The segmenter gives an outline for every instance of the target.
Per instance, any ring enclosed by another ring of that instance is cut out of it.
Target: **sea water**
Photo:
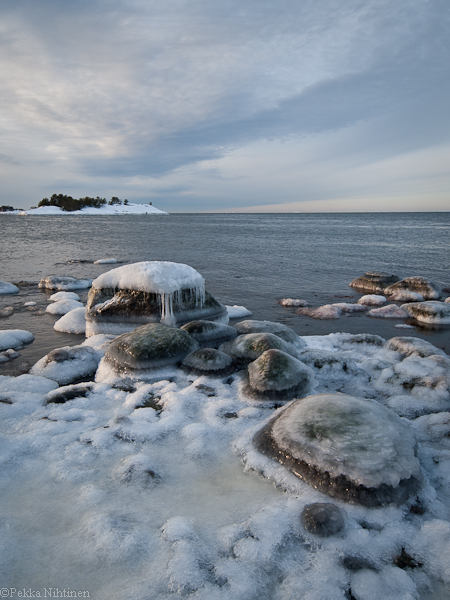
[[[23,359],[33,363],[53,348],[80,342],[84,337],[54,332],[52,327],[57,318],[48,314],[38,316],[22,305],[28,301],[35,301],[44,312],[51,292],[36,288],[40,278],[49,275],[69,275],[80,278],[94,278],[116,266],[147,260],[161,260],[189,264],[205,278],[207,288],[222,304],[246,306],[253,314],[252,318],[284,322],[301,335],[325,334],[330,332],[375,333],[387,339],[399,335],[411,335],[425,339],[448,352],[450,348],[450,328],[432,328],[396,329],[397,320],[373,319],[364,314],[354,314],[331,321],[317,321],[295,314],[295,308],[280,307],[276,300],[287,297],[305,299],[313,306],[339,302],[354,302],[362,295],[348,287],[349,281],[369,270],[380,270],[395,273],[400,278],[416,275],[427,277],[445,287],[450,286],[449,262],[450,212],[441,213],[293,214],[176,214],[165,216],[140,215],[96,216],[34,216],[0,215],[1,280],[9,282],[24,281],[32,285],[22,287],[19,295],[0,296],[0,308],[14,306],[13,316],[0,320],[0,329],[25,329],[35,334],[36,341],[22,352]],[[92,264],[98,259],[115,258],[120,264]],[[0,365],[0,372],[10,373],[17,361]],[[87,292],[81,292],[81,300],[85,302]]]

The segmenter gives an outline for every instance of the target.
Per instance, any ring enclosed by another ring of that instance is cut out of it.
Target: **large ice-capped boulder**
[[[421,479],[421,468],[415,453],[416,441],[409,425],[391,410],[372,400],[362,399],[339,393],[329,393],[310,396],[294,402],[281,412],[254,436],[254,444],[259,451],[277,460],[299,477],[326,494],[337,497],[349,502],[371,507],[403,503],[418,489]]]
[[[228,319],[226,308],[215,300],[205,289],[204,279],[197,271],[188,265],[163,261],[146,261],[116,268],[101,275],[93,282],[88,298],[86,314],[86,333],[88,337],[98,333],[123,333],[145,323],[160,322],[170,325],[180,325],[196,319],[218,320],[227,323]]]
[[[289,400],[295,397],[302,397],[310,392],[314,378],[314,372],[302,362],[285,352],[275,349],[271,349],[264,352],[248,366],[248,383],[243,390],[246,394],[260,398],[273,400],[278,399]]]
[[[132,331],[120,335],[111,342],[105,352],[105,360],[120,368],[131,369],[144,369],[160,367],[180,362],[190,353],[199,348],[197,343],[186,331],[159,323],[148,323]]]
[[[437,300],[441,295],[441,288],[436,284],[424,277],[415,276],[413,277],[409,277],[394,283],[386,287],[384,291],[385,295],[390,296],[394,296],[400,292],[405,291],[410,292],[414,292],[421,295],[424,300]],[[405,299],[399,296],[398,300],[403,300]],[[409,299],[405,300],[409,302]]]
[[[398,276],[390,273],[374,271],[369,271],[352,281],[349,286],[361,292],[371,292],[375,294],[381,294],[387,286],[391,285],[399,280]]]
[[[420,322],[436,325],[450,325],[450,304],[445,302],[433,301],[427,301],[425,302],[419,302],[403,305],[403,308],[415,319]]]

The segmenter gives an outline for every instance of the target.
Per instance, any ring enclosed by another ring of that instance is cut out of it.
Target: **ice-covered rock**
[[[323,492],[347,501],[369,506],[382,506],[392,503],[401,504],[418,489],[421,479],[420,465],[415,453],[416,443],[412,430],[407,423],[392,411],[376,402],[337,393],[315,395],[296,401],[283,410],[255,435],[254,444],[260,452],[278,460],[295,474]]]
[[[250,316],[253,314],[250,310],[243,306],[238,305],[234,305],[232,306],[226,305],[226,308],[229,319],[241,318],[245,317]]]
[[[309,532],[321,537],[329,537],[339,533],[345,528],[345,519],[346,515],[344,510],[331,503],[313,503],[304,507],[301,516],[301,521],[305,529]]]
[[[271,333],[282,339],[286,342],[294,346],[298,350],[304,348],[306,345],[304,341],[290,328],[284,324],[270,321],[246,320],[235,324],[236,331],[240,334],[261,333]]]
[[[35,339],[33,334],[25,330],[14,329],[12,330],[6,330],[0,331],[0,351],[11,349],[17,349],[22,347],[23,345],[31,342]]]
[[[65,291],[77,289],[86,289],[91,287],[92,281],[91,279],[79,279],[69,276],[48,276],[41,279],[39,283],[39,288],[61,290]]]
[[[189,354],[183,359],[182,364],[183,366],[200,374],[210,374],[215,375],[229,373],[232,361],[229,355],[214,348],[201,348]]]
[[[52,351],[36,363],[30,370],[30,374],[49,378],[61,385],[66,385],[78,381],[83,378],[94,375],[100,361],[103,353],[90,347],[79,345],[70,347],[68,346],[56,349]]]
[[[291,306],[299,307],[303,307],[308,306],[308,302],[306,300],[300,299],[288,298],[285,298],[278,300],[277,303],[283,306],[288,307],[293,307]]]
[[[221,344],[236,338],[238,334],[237,330],[235,328],[225,324],[206,320],[196,320],[183,325],[181,328],[194,338],[199,343],[200,347],[216,348]]]
[[[264,352],[271,349],[277,349],[292,355],[297,356],[297,352],[292,347],[292,346],[278,336],[271,333],[252,333],[239,336],[233,340],[222,344],[219,349],[232,357],[236,362],[245,364],[255,360]]]
[[[368,381],[370,375],[355,363],[353,353],[349,352],[336,352],[324,350],[317,350],[311,349],[303,351],[299,355],[299,359],[311,368],[317,376],[333,384],[340,380],[350,378],[353,382],[355,377],[361,376]]]
[[[385,295],[390,296],[397,293],[406,291],[418,293],[426,300],[433,300],[438,299],[441,295],[441,287],[424,277],[415,276],[403,279],[385,287],[384,292]]]
[[[446,303],[450,303],[450,296],[448,297],[443,301]]]
[[[340,308],[343,313],[364,312],[366,309],[367,311],[366,306],[360,303],[335,303],[331,306],[335,306],[339,308]]]
[[[398,281],[399,280],[398,276],[390,273],[374,271],[370,271],[353,280],[349,285],[351,287],[361,292],[372,292],[376,294],[382,293],[386,287]]]
[[[324,305],[317,308],[307,307],[297,309],[296,313],[299,314],[309,316],[309,317],[321,320],[330,320],[339,318],[342,313],[342,309],[335,305],[329,304],[328,305]]]
[[[72,292],[61,291],[53,294],[49,297],[49,300],[53,302],[57,302],[63,300],[73,300],[80,301],[80,299],[79,295],[74,292]]]
[[[381,295],[373,294],[368,294],[370,295],[365,295],[360,298],[357,300],[357,304],[360,304],[368,306],[381,306],[385,304],[386,300],[385,296]]]
[[[372,317],[379,318],[395,319],[406,318],[408,317],[408,314],[404,308],[400,307],[395,304],[390,304],[381,307],[369,310],[368,315]]]
[[[117,264],[118,261],[116,259],[112,258],[108,258],[104,259],[101,259],[95,260],[93,264]]]
[[[0,317],[2,318],[6,318],[12,315],[14,311],[14,307],[10,306],[9,306],[2,309],[0,309]]]
[[[414,356],[427,357],[433,355],[439,355],[446,356],[445,352],[439,349],[427,341],[414,337],[395,337],[388,340],[386,344],[386,349],[398,352],[404,359],[408,356]]]
[[[313,371],[303,363],[289,354],[278,349],[271,349],[264,352],[253,362],[248,365],[248,384],[244,390],[247,394],[267,399],[279,399],[288,400],[294,397],[302,397],[310,393],[314,377]]]
[[[403,305],[403,309],[417,321],[424,323],[442,325],[450,325],[450,306],[447,302],[431,301],[427,301],[425,302],[420,302]]]
[[[84,308],[82,303],[75,300],[69,299],[62,299],[49,304],[46,308],[46,312],[50,314],[57,315],[64,315],[78,308]]]
[[[160,261],[147,261],[119,267],[103,274],[94,280],[88,298],[86,315],[87,321],[87,336],[102,333],[121,333],[132,330],[140,324],[160,322],[170,325],[180,325],[196,319],[218,320],[224,322],[228,320],[226,308],[220,304],[205,290],[204,279],[196,270],[187,265],[177,263]]]
[[[417,292],[412,291],[408,290],[398,290],[389,295],[389,300],[397,302],[419,302],[424,301],[424,297]]]
[[[86,329],[86,317],[85,319],[86,310],[83,306],[70,311],[58,320],[54,325],[54,329],[60,332],[76,334],[84,334]]]
[[[0,295],[5,294],[15,294],[19,292],[20,291],[18,287],[13,284],[7,282],[1,281],[0,282]]]
[[[86,397],[88,393],[93,387],[93,382],[85,382],[71,385],[66,385],[53,390],[46,395],[45,402],[47,404],[64,404],[69,401],[78,398]]]
[[[138,328],[131,332],[120,335],[110,343],[105,353],[106,360],[116,366],[129,369],[146,369],[179,363],[190,353],[198,348],[198,343],[185,331],[159,323],[149,323]]]

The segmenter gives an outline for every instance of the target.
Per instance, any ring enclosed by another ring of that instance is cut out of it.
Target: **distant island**
[[[153,214],[168,215],[168,213],[154,207],[150,204],[135,204],[131,203],[126,199],[122,201],[117,197],[113,196],[109,202],[104,198],[97,197],[95,198],[87,197],[76,199],[63,194],[53,194],[50,199],[44,198],[39,202],[38,207],[34,207],[28,210],[16,209],[12,207],[0,207],[7,210],[0,211],[4,213],[26,215],[47,215],[70,214],[99,215],[124,214]]]

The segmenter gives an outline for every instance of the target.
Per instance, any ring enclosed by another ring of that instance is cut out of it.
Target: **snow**
[[[57,315],[64,315],[71,311],[72,311],[78,308],[83,308],[83,304],[75,300],[67,299],[64,299],[53,302],[46,307],[46,312],[50,314]]]
[[[78,334],[84,334],[86,330],[86,320],[85,316],[86,310],[83,306],[72,310],[59,319],[54,325],[54,329],[60,332]]]
[[[129,214],[143,214],[168,215],[168,213],[150,205],[129,203],[126,205],[105,205],[100,208],[86,207],[81,210],[75,211],[63,211],[58,207],[50,206],[46,206],[22,211],[17,214],[24,215],[61,215],[65,216],[76,215],[106,215]]]
[[[94,261],[94,264],[116,264],[118,261],[116,259],[112,258],[108,258],[104,259],[99,259]]]
[[[49,300],[53,302],[57,302],[63,300],[74,300],[79,301],[80,299],[79,295],[74,292],[70,292],[60,291],[62,292],[57,292],[53,294],[49,297]]]
[[[32,342],[34,339],[34,335],[30,332],[23,330],[15,329],[13,330],[4,330],[0,331],[0,351],[11,349],[16,349],[21,348],[24,344]]]
[[[376,308],[369,311],[367,314],[372,317],[379,318],[397,319],[402,318],[407,318],[408,316],[407,312],[403,308],[398,306],[394,304],[390,304],[380,308]]]
[[[386,301],[386,297],[381,295],[373,294],[367,294],[369,295],[365,295],[358,299],[357,303],[359,304],[373,306],[382,306]]]
[[[244,317],[251,316],[252,312],[243,306],[236,305],[230,306],[226,305],[227,312],[230,319],[242,318]]]
[[[0,294],[15,294],[19,292],[19,288],[11,283],[0,281]]]

